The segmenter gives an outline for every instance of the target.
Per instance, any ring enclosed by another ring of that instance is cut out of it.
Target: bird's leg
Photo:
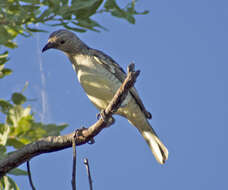
[[[95,140],[92,136],[88,142],[88,144],[92,145],[93,144],[95,143]],[[83,125],[82,129],[86,129]]]
[[[75,132],[76,137],[79,136],[83,136],[83,131],[86,130],[87,130],[87,128],[83,126],[79,129],[76,129]],[[94,144],[95,142],[94,138],[90,138],[90,141],[89,139],[88,144]]]
[[[107,123],[107,126],[105,127],[108,127],[115,123],[115,119],[111,116],[112,117],[108,118],[107,117],[104,110],[101,110],[101,112],[97,114],[97,119],[101,119],[100,118],[106,123]]]
[[[108,121],[107,117],[105,113],[105,110],[101,110],[100,113],[97,114],[97,118],[99,121],[100,117],[105,123],[108,123]]]
[[[114,117],[110,117],[108,123],[109,124],[105,127],[108,127],[115,123],[115,118]]]
[[[93,138],[92,138],[88,141],[88,145],[89,143],[90,145],[95,143],[95,139]]]
[[[101,116],[100,117],[100,113],[97,113],[96,116],[97,120],[99,120]]]
[[[83,125],[80,129],[76,129],[75,131],[74,138],[77,138],[79,136],[83,136],[83,131],[88,128],[85,128]]]
[[[134,72],[135,72],[135,64],[133,62],[129,65],[128,65],[127,69],[127,73]]]

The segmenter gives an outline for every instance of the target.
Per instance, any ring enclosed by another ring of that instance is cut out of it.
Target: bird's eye
[[[64,44],[66,42],[63,40],[59,42],[62,44]]]

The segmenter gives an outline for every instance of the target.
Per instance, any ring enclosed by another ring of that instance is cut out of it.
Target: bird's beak
[[[48,42],[44,47],[42,50],[43,53],[45,51],[52,48],[56,48],[56,44],[54,43]]]

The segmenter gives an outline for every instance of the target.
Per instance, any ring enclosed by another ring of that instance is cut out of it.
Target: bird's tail
[[[144,138],[147,143],[148,144],[156,159],[160,164],[164,164],[165,162],[168,158],[168,150],[158,137],[153,129],[147,120],[147,119],[139,121],[136,119],[135,119],[128,121],[131,123],[136,127]]]

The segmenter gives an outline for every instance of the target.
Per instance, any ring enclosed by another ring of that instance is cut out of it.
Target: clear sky
[[[95,16],[110,31],[98,33],[88,32],[77,35],[91,47],[102,50],[113,58],[124,68],[133,60],[141,73],[136,83],[136,87],[146,107],[153,115],[151,123],[169,150],[170,155],[166,164],[161,166],[155,160],[149,148],[135,128],[130,125],[124,118],[116,117],[116,123],[96,137],[94,145],[85,145],[78,148],[77,173],[77,183],[78,189],[88,189],[88,182],[85,168],[82,161],[85,156],[89,158],[94,185],[94,189],[133,189],[157,190],[170,189],[201,190],[228,189],[227,175],[228,165],[227,137],[228,91],[227,85],[228,79],[227,73],[228,69],[228,34],[228,1],[198,0],[186,1],[180,0],[146,1],[141,0],[137,4],[138,10],[150,10],[150,14],[143,16],[137,16],[136,25],[130,25],[125,21],[102,15]],[[41,115],[45,122],[68,123],[69,127],[63,131],[63,135],[83,126],[88,126],[94,123],[98,112],[89,101],[78,82],[70,63],[65,55],[59,51],[51,50],[41,55],[41,50],[48,38],[48,34],[40,34],[31,38],[17,37],[19,47],[11,52],[11,59],[8,65],[14,71],[13,75],[0,81],[2,91],[0,96],[8,99],[12,91],[19,91],[23,88],[25,81],[29,81],[29,86],[25,93],[30,99],[37,98],[36,102],[30,102],[37,113],[37,118]],[[42,155],[32,159],[31,164],[33,179],[37,189],[71,189],[72,156],[71,149],[58,152]],[[21,189],[30,189],[27,177],[17,177],[15,178]],[[46,104],[43,112],[41,105],[41,91],[45,91]],[[47,28],[51,32],[61,28]],[[39,72],[41,63],[43,72]],[[44,75],[43,84],[41,79]]]

